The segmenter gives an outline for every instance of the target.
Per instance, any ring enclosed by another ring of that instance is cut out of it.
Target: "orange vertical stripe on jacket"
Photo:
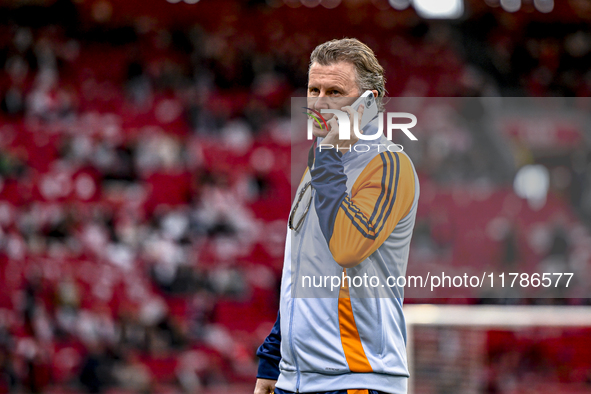
[[[374,372],[367,358],[360,339],[354,317],[349,292],[348,282],[345,280],[340,290],[338,306],[340,334],[344,352],[349,368],[353,372]]]

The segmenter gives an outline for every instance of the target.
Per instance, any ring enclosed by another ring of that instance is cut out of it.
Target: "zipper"
[[[293,339],[293,318],[295,306],[295,289],[294,292],[294,296],[292,300],[291,310],[290,311],[289,338],[290,348],[294,361],[296,368],[296,392],[299,392],[299,379],[300,381],[299,372],[299,367],[296,355],[294,350]],[[297,278],[297,273],[295,277]],[[300,264],[296,264],[296,266]]]
[[[293,292],[292,303],[290,313],[289,331],[289,335],[290,349],[295,363],[296,369],[296,393],[299,393],[300,377],[300,373],[298,361],[294,350],[293,339],[293,320],[295,305],[297,285]],[[296,282],[298,277],[299,271],[301,251],[304,237],[300,236],[296,260],[295,274]],[[310,212],[309,211],[307,216],[304,220],[302,227],[302,232],[306,227]],[[314,199],[315,190],[312,189],[311,198]]]
[[[383,337],[384,335],[382,327],[382,317],[380,301],[381,296],[378,289],[377,293],[374,293],[375,302],[377,315],[377,327],[381,330],[379,331],[378,354],[381,357],[383,354],[383,344],[384,342]],[[375,264],[374,260],[369,255],[368,259],[371,264]]]
[[[377,317],[378,323],[377,321],[377,326],[379,329],[379,335],[380,333],[379,340],[378,348],[379,356],[382,357],[383,356],[383,352],[384,334],[382,324],[382,317],[380,303],[380,299],[377,295],[376,297]]]

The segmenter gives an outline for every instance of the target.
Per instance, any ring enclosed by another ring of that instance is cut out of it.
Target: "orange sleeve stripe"
[[[353,313],[349,292],[348,284],[345,280],[339,294],[338,310],[339,316],[339,324],[341,341],[346,359],[351,372],[374,372],[368,360],[363,348],[356,325]]]

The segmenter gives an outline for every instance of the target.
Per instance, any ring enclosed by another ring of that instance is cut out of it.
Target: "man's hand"
[[[343,140],[339,139],[339,131],[338,122],[335,115],[328,122],[330,130],[322,142],[322,145],[327,144],[337,147],[345,153],[350,151],[351,147],[360,140],[354,132],[354,109],[350,106],[341,107],[341,110],[345,111],[349,114],[350,124],[350,130],[348,130],[349,139],[345,139]],[[358,111],[357,126],[362,134],[360,126],[364,110],[364,105],[360,105]]]
[[[275,386],[277,381],[275,380],[263,379],[257,379],[256,384],[254,391],[254,394],[270,394],[274,392]]]

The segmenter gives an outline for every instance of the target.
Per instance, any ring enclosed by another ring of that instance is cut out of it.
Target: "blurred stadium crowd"
[[[161,24],[154,18],[137,16],[124,23],[108,23],[119,15],[108,1],[74,4],[61,0],[46,6],[15,7],[12,3],[2,4],[0,37],[0,392],[195,392],[232,383],[252,383],[256,365],[254,351],[271,328],[277,309],[277,288],[282,264],[286,219],[291,197],[289,114],[290,97],[305,94],[307,59],[313,46],[335,36],[356,36],[373,48],[387,71],[389,96],[428,96],[547,95],[588,96],[591,88],[591,32],[588,24],[531,21],[531,15],[484,11],[457,25],[422,22],[410,11],[385,10],[381,2],[347,2],[333,10],[343,22],[342,26],[318,28],[302,9],[272,8],[261,2],[200,3],[192,25]],[[439,127],[410,151],[421,178],[422,196],[410,264],[438,260],[483,261],[510,267],[525,259],[531,264],[556,264],[585,272],[591,260],[589,225],[591,210],[589,135],[584,134],[550,163],[551,190],[545,207],[531,210],[511,189],[513,172],[498,171],[499,158],[488,147],[489,140],[470,131]],[[514,168],[538,161],[535,149],[502,136],[514,149]],[[553,302],[586,303],[584,294],[574,299]],[[490,393],[505,392],[491,383]],[[482,300],[451,300],[447,302],[489,302]]]

